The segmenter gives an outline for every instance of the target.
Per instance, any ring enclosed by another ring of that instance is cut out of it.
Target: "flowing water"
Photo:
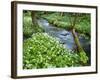
[[[57,38],[60,42],[62,44],[67,48],[71,50],[75,50],[76,48],[76,47],[73,36],[71,32],[72,31],[68,31],[64,29],[56,27],[51,24],[49,24],[49,22],[47,20],[43,19],[39,19],[38,22],[39,26],[40,24],[46,33],[47,33],[53,37]],[[90,43],[89,39],[87,39],[84,37],[83,36],[79,36],[79,40],[86,53],[88,53],[90,56],[91,51],[90,53],[91,50],[90,49]],[[78,36],[78,33],[77,34]]]

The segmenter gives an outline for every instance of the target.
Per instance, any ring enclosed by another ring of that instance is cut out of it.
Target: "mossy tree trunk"
[[[35,27],[38,26],[36,15],[36,12],[35,11],[31,11],[31,14],[32,22]]]
[[[85,65],[87,63],[88,59],[88,57],[87,57],[85,52],[81,45],[78,37],[75,31],[76,24],[81,20],[79,20],[80,18],[79,19],[80,14],[78,14],[74,13],[73,15],[72,13],[72,18],[74,19],[70,20],[73,22],[71,22],[72,32],[76,46],[77,46],[78,53],[79,53],[82,65]]]
[[[44,31],[40,26],[38,23],[37,18],[36,12],[35,11],[31,11],[32,24],[34,25],[32,25],[34,29],[34,32],[43,32]]]
[[[60,13],[61,17],[64,15],[64,12],[62,12]]]
[[[77,47],[78,52],[84,51],[79,41],[79,39],[75,31],[75,27],[77,22],[78,22],[79,18],[79,14],[75,14],[74,12],[73,17],[73,19],[71,23],[72,28],[72,32],[74,39],[75,43]]]
[[[74,39],[75,43],[77,47],[78,52],[84,51],[79,41],[79,39],[76,33],[74,28],[73,27],[72,32]]]

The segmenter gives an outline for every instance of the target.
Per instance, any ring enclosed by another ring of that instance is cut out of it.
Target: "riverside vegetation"
[[[90,32],[91,28],[90,14],[84,13],[77,13],[59,12],[54,12],[36,11],[28,11],[24,10],[23,13],[23,69],[32,69],[49,68],[54,68],[71,67],[88,66],[90,65],[90,56],[87,54],[91,54],[86,52],[80,42],[79,37],[81,36],[87,39],[88,39],[88,43],[90,43],[91,36]],[[39,24],[38,20],[41,20],[39,19],[44,19],[48,21],[48,23],[56,27],[57,28],[62,30],[62,29],[66,31],[70,31],[74,40],[75,49],[74,50],[66,48],[64,45],[58,38],[53,36],[46,32],[43,25]]]

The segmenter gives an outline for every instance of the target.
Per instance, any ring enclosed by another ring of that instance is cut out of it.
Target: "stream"
[[[44,31],[50,35],[51,36],[57,38],[60,42],[62,44],[68,49],[71,50],[75,50],[76,48],[76,47],[73,36],[71,32],[72,31],[68,31],[64,29],[56,27],[51,24],[49,24],[49,22],[47,20],[43,19],[39,19],[38,22],[39,26],[40,24],[41,26],[44,30]],[[81,44],[81,45],[87,54],[88,53],[89,56],[91,52],[90,48],[92,46],[90,44],[90,40],[85,38],[86,37],[80,36],[79,35],[79,40]],[[78,36],[78,33],[77,34]]]

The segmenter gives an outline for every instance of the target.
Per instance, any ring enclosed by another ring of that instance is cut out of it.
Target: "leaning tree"
[[[70,13],[66,15],[69,15],[70,24],[73,37],[74,37],[74,40],[77,47],[77,50],[80,56],[82,65],[83,65],[87,64],[88,58],[86,55],[86,53],[81,45],[77,34],[76,35],[76,30],[77,24],[78,24],[85,19],[87,19],[88,15],[87,14],[77,13]]]

